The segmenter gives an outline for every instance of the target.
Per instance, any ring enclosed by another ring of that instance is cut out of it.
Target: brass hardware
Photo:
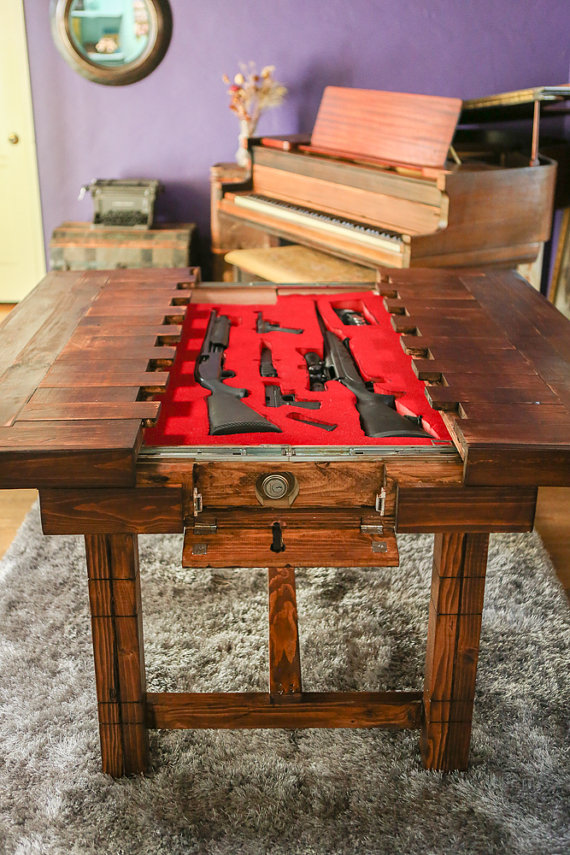
[[[299,485],[295,476],[289,472],[284,471],[261,474],[256,480],[255,487],[256,496],[260,504],[264,506],[277,507],[287,507],[292,505],[299,492]]]
[[[388,550],[388,544],[384,541],[372,541],[372,551],[376,553],[386,553]]]
[[[194,487],[193,492],[193,511],[195,518],[202,512],[203,508],[202,496],[197,487]]]
[[[194,543],[192,547],[192,555],[207,555],[207,543]]]
[[[8,142],[14,145],[18,144],[20,140],[19,136],[15,133],[11,133],[8,137]]]

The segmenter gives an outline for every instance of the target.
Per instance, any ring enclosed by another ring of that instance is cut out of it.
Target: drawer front
[[[264,509],[259,512],[242,514],[220,512],[216,515],[205,513],[184,531],[183,566],[194,567],[239,567],[324,566],[360,567],[397,566],[399,561],[393,521],[382,521],[378,514],[363,515],[353,511],[331,512],[303,512],[285,511],[280,513]]]
[[[381,492],[384,480],[384,464],[376,462],[359,461],[358,465],[333,462],[296,462],[286,461],[282,463],[261,463],[257,464],[236,462],[196,464],[194,468],[194,487],[198,491],[204,509],[215,508],[263,507],[270,508],[345,508],[376,507],[376,498]]]

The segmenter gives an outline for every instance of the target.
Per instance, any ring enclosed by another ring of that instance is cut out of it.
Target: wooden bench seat
[[[374,282],[376,277],[375,271],[371,268],[367,268],[306,247],[295,245],[277,247],[232,250],[225,255],[225,261],[233,266],[235,281],[244,281],[259,280],[274,282],[328,282],[351,281]]]

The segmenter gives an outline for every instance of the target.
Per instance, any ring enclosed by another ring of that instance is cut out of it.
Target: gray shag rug
[[[469,772],[442,775],[421,769],[417,733],[366,730],[180,731],[151,734],[152,775],[115,781],[101,773],[82,537],[41,537],[37,509],[32,510],[0,567],[0,852],[4,855],[135,855],[269,853],[371,853],[434,855],[454,853],[557,855],[570,852],[569,796],[570,612],[547,555],[537,535],[504,535],[492,537]],[[307,690],[421,688],[431,561],[431,536],[401,537],[401,568],[377,570],[299,570],[298,589],[304,682]],[[180,536],[140,537],[148,690],[265,690],[266,677],[266,571],[190,571],[180,567]]]

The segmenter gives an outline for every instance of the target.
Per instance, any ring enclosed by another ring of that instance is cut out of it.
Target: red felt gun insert
[[[440,414],[432,409],[425,396],[423,383],[413,373],[410,357],[404,353],[380,296],[367,292],[328,295],[279,295],[274,305],[189,304],[167,390],[161,397],[162,405],[158,423],[145,431],[145,444],[150,446],[249,445],[325,445],[338,446],[367,445],[430,446],[433,440],[451,441]],[[362,429],[354,395],[338,380],[327,381],[323,392],[311,391],[304,354],[313,351],[323,358],[323,339],[314,307],[317,306],[327,328],[342,340],[348,339],[352,355],[364,380],[373,382],[375,392],[396,395],[396,410],[403,415],[421,416],[423,427],[433,438],[393,437],[381,438],[367,437]],[[250,393],[242,401],[279,428],[281,432],[260,432],[210,436],[206,399],[210,393],[194,377],[195,363],[201,348],[212,309],[231,320],[229,343],[225,351],[224,369],[235,372],[235,376],[225,380],[225,385],[247,389]],[[265,386],[278,384],[284,395],[294,394],[297,401],[318,401],[322,405],[317,409],[300,408],[294,404],[277,407],[265,406]],[[259,311],[265,320],[287,327],[304,329],[299,335],[278,331],[259,333],[255,329]],[[364,326],[344,325],[334,309],[348,308],[359,312],[369,322]],[[269,348],[278,377],[260,377],[260,358],[263,345]],[[294,411],[309,420],[338,425],[330,431],[289,418]]]

